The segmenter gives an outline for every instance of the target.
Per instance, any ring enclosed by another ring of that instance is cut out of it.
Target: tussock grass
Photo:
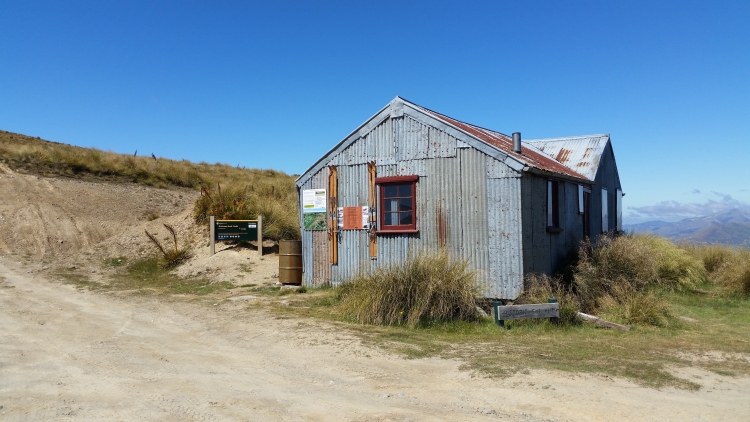
[[[663,295],[665,291],[689,292],[707,281],[707,272],[702,262],[667,239],[645,234],[631,235],[599,238],[596,245],[586,242],[581,245],[575,264],[565,271],[566,278],[553,278],[542,275],[529,275],[525,281],[525,291],[519,299],[520,303],[544,303],[548,297],[557,297],[561,310],[560,322],[565,325],[574,325],[579,323],[577,311],[596,315],[615,322],[648,326],[667,326],[675,322],[675,317]]]
[[[469,263],[452,259],[445,251],[432,253],[424,252],[412,256],[402,264],[368,273],[360,274],[337,289],[341,301],[340,310],[351,319],[364,324],[416,326],[457,321],[475,321],[479,319],[476,309],[479,290],[475,273],[466,269]]]
[[[282,179],[275,179],[244,185],[237,184],[224,187],[217,183],[215,190],[205,187],[201,190],[201,196],[195,203],[193,215],[197,223],[206,223],[211,215],[219,219],[255,219],[259,216],[263,216],[263,236],[274,240],[287,239],[301,239],[298,217],[297,193],[294,184]]]
[[[750,297],[750,249],[721,245],[700,245],[684,244],[680,246],[692,256],[702,262],[708,274],[709,281],[718,287],[723,294],[742,297]]]
[[[299,238],[298,207],[294,177],[278,171],[239,168],[223,164],[195,163],[141,155],[135,156],[67,145],[0,130],[0,160],[16,171],[42,175],[136,183],[162,188],[177,187],[203,189],[204,195],[195,203],[195,220],[200,223],[205,223],[209,214],[221,219],[254,219],[260,214],[264,220],[264,237],[274,240]],[[154,213],[146,217],[151,220],[158,218],[158,214]]]
[[[689,291],[706,282],[706,271],[701,262],[667,239],[647,234],[631,234],[613,238],[601,237],[595,247],[585,242],[580,249],[578,262],[574,270],[574,290],[579,298],[582,312],[595,314],[628,324],[666,326],[675,320],[667,302],[658,292],[663,291]]]

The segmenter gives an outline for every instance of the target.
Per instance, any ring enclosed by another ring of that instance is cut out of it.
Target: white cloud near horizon
[[[629,218],[664,218],[687,217],[705,216],[725,212],[736,209],[750,212],[750,204],[734,198],[731,195],[713,191],[713,194],[718,196],[718,200],[710,199],[703,203],[686,203],[675,201],[663,201],[653,205],[640,207],[628,207],[635,213],[630,213]]]

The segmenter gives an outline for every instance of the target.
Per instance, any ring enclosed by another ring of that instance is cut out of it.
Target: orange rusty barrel
[[[301,241],[295,240],[281,240],[279,244],[279,281],[284,284],[301,284],[302,280],[302,248]]]

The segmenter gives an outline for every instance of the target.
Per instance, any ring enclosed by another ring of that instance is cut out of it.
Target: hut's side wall
[[[567,255],[577,250],[583,237],[583,217],[579,214],[578,199],[578,184],[560,181],[559,195],[560,207],[560,227],[564,230],[559,233],[548,233],[546,229],[547,217],[547,178],[525,172],[522,179],[523,244],[524,273],[543,273],[551,275],[565,262]],[[616,191],[621,187],[611,143],[608,143],[603,152],[599,163],[595,183],[590,186],[591,190],[589,209],[589,234],[594,240],[602,234],[602,187],[608,190],[608,226],[611,231],[616,227],[617,216],[616,201]]]
[[[523,246],[524,266],[524,273],[541,273],[552,275],[557,271],[568,255],[577,249],[583,236],[583,217],[579,214],[578,199],[578,184],[565,181],[559,181],[558,195],[559,205],[559,225],[562,231],[558,233],[551,233],[547,231],[547,177],[526,173],[522,179]]]

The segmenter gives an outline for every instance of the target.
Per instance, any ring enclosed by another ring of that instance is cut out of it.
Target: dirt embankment
[[[143,224],[151,216],[169,217],[181,213],[195,201],[199,193],[192,190],[172,190],[151,188],[143,185],[94,182],[60,178],[46,178],[15,173],[0,164],[1,199],[0,204],[0,253],[42,261],[47,261],[77,253]]]

